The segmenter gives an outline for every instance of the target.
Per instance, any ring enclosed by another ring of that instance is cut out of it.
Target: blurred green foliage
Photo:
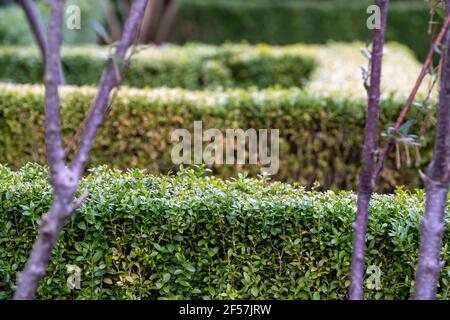
[[[76,5],[80,7],[81,11],[81,29],[69,30],[64,22],[63,28],[63,40],[65,44],[85,44],[97,42],[97,35],[91,25],[93,21],[103,21],[104,14],[103,11],[104,0],[98,0],[94,1],[88,0],[68,0],[64,2],[67,9],[70,5]],[[34,39],[26,18],[20,6],[16,5],[12,5],[0,8],[0,44],[5,45],[28,45],[34,43]],[[45,23],[48,17],[49,9],[46,0],[37,0],[37,7]],[[66,18],[68,16],[66,11]]]
[[[272,44],[287,44],[300,42],[309,43],[323,43],[330,40],[343,41],[366,40],[370,38],[370,31],[365,24],[369,15],[365,11],[374,1],[363,0],[345,1],[311,1],[297,0],[276,1],[256,0],[252,1],[226,0],[179,0],[178,16],[172,40],[181,41],[197,41],[215,43],[221,43],[225,41],[236,41],[247,40],[252,43],[265,42]],[[396,41],[407,45],[412,48],[420,59],[424,58],[431,44],[430,35],[427,33],[430,7],[422,1],[395,1],[389,5],[388,27],[386,36],[388,40]]]
[[[364,0],[325,0],[321,1],[301,0],[244,0],[177,0],[178,7],[176,23],[172,30],[172,40],[176,42],[196,41],[211,43],[222,43],[228,41],[239,41],[246,40],[252,43],[264,42],[280,45],[300,42],[309,43],[323,43],[329,40],[342,41],[366,40],[370,38],[370,30],[366,28],[367,8],[374,1]],[[390,1],[387,34],[387,39],[405,44],[412,48],[420,59],[424,58],[430,45],[430,36],[427,32],[430,15],[429,5],[420,0],[400,1]],[[94,1],[84,0],[69,0],[66,5],[75,4],[80,6],[82,14],[82,30],[64,30],[64,39],[67,44],[95,43],[97,38],[91,26],[92,21],[105,21],[103,6],[107,0]],[[30,44],[34,40],[19,6],[8,6],[0,9],[0,43],[18,45]],[[38,0],[38,7],[45,18],[48,14],[48,10],[44,0]]]
[[[263,88],[277,85],[282,87],[303,86],[312,71],[315,64],[314,57],[302,53],[303,46],[283,47],[276,47],[265,45],[254,46],[243,44],[227,44],[219,46],[196,44],[190,44],[183,46],[141,47],[140,51],[133,59],[125,80],[125,85],[136,87],[157,87],[162,86],[192,89],[213,88],[220,86],[227,87],[259,87]],[[99,80],[109,56],[107,49],[98,47],[67,47],[63,49],[62,61],[67,83],[77,85],[96,84]],[[41,56],[37,50],[29,47],[0,47],[0,80],[21,83],[40,83],[43,79],[43,66]]]
[[[172,164],[170,134],[177,128],[191,129],[195,120],[203,120],[205,129],[212,128],[223,130],[230,128],[255,129],[269,128],[280,129],[280,172],[273,178],[285,181],[296,181],[309,187],[317,180],[323,188],[350,189],[355,188],[360,167],[360,157],[366,110],[366,93],[362,82],[359,68],[368,62],[359,51],[363,43],[345,44],[336,43],[325,45],[297,45],[282,47],[235,45],[230,44],[218,47],[192,44],[186,47],[170,46],[142,50],[133,62],[126,83],[142,86],[149,85],[183,86],[189,89],[198,88],[206,83],[216,90],[193,91],[162,88],[141,90],[124,87],[116,99],[111,112],[96,141],[91,156],[91,165],[108,163],[119,168],[136,167],[148,169],[152,173],[165,173],[178,169]],[[45,162],[43,120],[44,92],[41,86],[4,85],[0,85],[0,163],[7,163],[16,168],[28,161]],[[387,44],[385,51],[381,122],[383,131],[387,130],[397,115],[414,83],[420,67],[409,50],[396,44]],[[425,134],[420,141],[424,145],[419,149],[421,157],[416,166],[404,167],[407,162],[405,146],[401,145],[402,170],[397,170],[394,165],[394,159],[390,158],[385,168],[379,191],[391,191],[399,184],[413,188],[423,186],[416,169],[424,169],[431,155],[433,129],[415,124],[410,133],[418,134],[421,129]],[[65,64],[78,73],[65,73],[69,81],[96,81],[106,57],[106,51],[95,48],[65,49]],[[92,87],[69,87],[62,90],[62,111],[65,140],[71,139],[95,93]],[[40,60],[37,53],[23,48],[2,48],[3,66],[0,70],[23,80],[39,79]],[[220,90],[216,85],[268,85],[272,81],[288,87],[298,85],[299,79],[304,78],[302,61],[312,63],[315,67],[303,90],[274,88],[260,91],[257,87],[244,90]],[[237,172],[247,171],[254,177],[261,167],[246,165],[241,168],[223,165],[212,168],[215,173],[223,177],[236,176]],[[424,92],[422,88],[410,116],[417,114],[419,122],[425,115],[418,107]],[[419,155],[415,148],[408,146],[410,159]],[[208,75],[207,80],[199,81],[200,75]],[[269,60],[273,69],[264,67]]]
[[[347,98],[337,95],[322,96],[305,92],[298,89],[287,89],[207,91],[194,92],[180,89],[149,89],[143,90],[122,88],[115,100],[106,122],[99,132],[90,155],[90,165],[106,164],[123,169],[133,167],[144,168],[153,173],[165,173],[178,168],[172,163],[171,152],[174,145],[170,138],[173,131],[180,128],[193,131],[193,121],[203,121],[203,129],[215,128],[223,131],[227,129],[280,129],[280,171],[272,178],[284,181],[296,181],[310,188],[317,180],[323,189],[354,189],[357,184],[367,102],[365,98]],[[45,162],[44,127],[44,91],[42,86],[1,85],[0,90],[0,163],[8,164],[16,168],[28,161]],[[417,151],[408,145],[409,154],[413,165],[406,167],[405,146],[400,145],[403,167],[399,171],[395,166],[395,152],[388,159],[379,184],[379,191],[392,191],[396,185],[407,185],[410,189],[422,186],[421,178],[417,173],[418,168],[424,168],[431,158],[433,130],[427,126],[420,150],[421,159],[417,167],[413,164]],[[61,92],[61,107],[64,137],[66,142],[72,138],[95,94],[95,88],[64,88]],[[381,130],[386,131],[403,106],[403,99],[384,98],[381,107]],[[213,172],[222,177],[235,177],[237,173],[247,171],[252,177],[260,173],[260,165],[214,165]],[[420,128],[414,125],[410,133],[417,134]],[[423,115],[420,111],[417,119],[420,124]],[[410,113],[417,113],[418,109],[414,107]]]

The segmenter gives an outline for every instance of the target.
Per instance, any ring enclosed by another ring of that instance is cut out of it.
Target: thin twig
[[[24,11],[31,29],[33,33],[37,43],[40,50],[43,61],[44,69],[45,69],[46,60],[47,42],[47,38],[45,32],[45,27],[43,23],[34,1],[32,0],[17,0],[17,1]],[[59,84],[65,84],[64,75],[61,60],[58,64],[59,68]]]
[[[433,156],[433,160],[430,164],[426,175],[422,174],[424,180],[426,191],[425,213],[421,225],[421,232],[419,254],[415,276],[415,299],[424,300],[435,299],[436,295],[439,278],[443,263],[440,258],[443,237],[445,226],[445,212],[447,207],[448,193],[450,182],[450,79],[450,32],[447,31],[445,39],[445,49],[441,71],[439,103],[437,111],[436,136]],[[450,18],[450,0],[447,2],[447,17]]]

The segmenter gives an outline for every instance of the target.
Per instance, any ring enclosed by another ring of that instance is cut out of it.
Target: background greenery
[[[323,43],[330,40],[341,41],[368,40],[370,33],[366,26],[367,15],[366,8],[374,2],[367,0],[326,0],[320,1],[302,0],[177,0],[178,6],[176,22],[172,30],[171,41],[181,43],[193,41],[218,44],[227,41],[239,41],[246,40],[252,43],[264,42],[280,45],[300,42],[309,43]],[[430,46],[430,35],[427,35],[430,6],[422,0],[408,0],[406,1],[390,1],[387,35],[387,39],[409,45],[420,59],[424,58]],[[0,44],[22,45],[33,43],[33,39],[21,9],[15,6],[10,6],[0,9]],[[91,25],[92,21],[104,21],[104,1],[70,0],[68,4],[74,3],[80,6],[82,11],[82,31],[73,31],[65,29],[65,42],[72,44],[95,43],[97,38]],[[38,1],[41,12],[46,16],[49,12],[43,0]]]
[[[97,35],[91,25],[93,21],[102,21],[104,16],[103,11],[103,6],[104,0],[66,0],[66,7],[73,4],[79,6],[81,10],[81,30],[69,30],[64,24],[63,33],[64,43],[69,44],[79,44],[96,43],[97,39]],[[0,7],[0,43],[3,45],[27,45],[34,44],[34,38],[21,7],[16,5],[12,6]],[[49,12],[47,1],[43,0],[37,0],[38,10],[46,23]]]
[[[361,164],[359,160],[365,122],[366,96],[358,69],[368,63],[358,52],[363,44],[292,45],[284,47],[254,46],[245,44],[216,46],[195,44],[148,49],[140,53],[130,70],[126,84],[137,87],[167,86],[184,88],[122,89],[104,126],[97,137],[90,160],[90,166],[107,163],[119,168],[137,167],[146,169],[147,174],[132,168],[125,173],[100,167],[82,180],[80,192],[86,188],[91,195],[64,230],[53,255],[48,272],[38,291],[38,299],[346,299],[356,195],[345,191],[317,191],[324,189],[355,189]],[[31,161],[45,164],[43,135],[44,93],[42,86],[1,84],[0,89],[0,207],[0,299],[11,298],[17,273],[23,269],[37,231],[40,219],[51,203],[51,192],[44,168],[28,164],[18,171],[11,171],[4,163],[15,169]],[[181,43],[194,40],[212,43],[247,40],[252,43],[290,44],[295,42],[324,43],[331,39],[347,41],[368,39],[365,10],[370,2],[357,0],[315,1],[273,0],[181,0],[173,39]],[[210,168],[215,175],[234,178],[228,181],[206,176],[204,172],[176,168],[170,158],[170,133],[177,128],[191,128],[194,120],[203,120],[206,128],[281,128],[280,173],[274,177],[294,184],[270,183],[268,178],[248,179],[241,172],[257,177],[260,169],[256,166]],[[423,213],[424,192],[398,189],[394,194],[373,196],[368,232],[366,264],[381,268],[381,289],[365,289],[366,299],[411,299],[418,244],[419,220]],[[5,47],[0,48],[0,80],[9,82],[38,83],[42,78],[42,67],[37,50],[30,49],[33,39],[20,8],[8,7],[0,9],[0,44],[27,45],[21,48]],[[381,122],[384,132],[395,118],[411,88],[420,67],[410,51],[392,43],[385,52]],[[421,59],[428,49],[430,40],[427,34],[428,8],[422,1],[391,1],[387,37],[409,45]],[[400,149],[402,169],[395,169],[395,154],[389,158],[382,175],[379,191],[392,191],[395,186],[405,184],[411,189],[422,186],[417,170],[425,168],[430,159],[433,131],[424,125],[421,129],[414,125],[411,133],[423,132],[419,160],[414,149],[409,149],[412,165],[405,168],[405,149]],[[96,84],[107,57],[106,51],[93,47],[66,48],[63,64],[69,84]],[[67,87],[61,89],[64,139],[68,142],[95,94],[93,87]],[[91,44],[97,41],[90,21],[103,19],[102,1],[72,0],[82,7],[82,32],[64,31],[65,44]],[[446,264],[441,274],[438,298],[449,299],[449,236],[446,232],[442,256]],[[70,291],[66,286],[69,266],[81,267],[81,290]],[[410,115],[421,122],[424,115],[420,101],[416,101]],[[174,175],[151,176],[147,173],[163,173],[178,172]],[[45,17],[48,13],[40,0],[38,6]]]
[[[178,128],[188,129],[192,133],[194,121],[203,121],[204,130],[211,128],[222,130],[233,128],[280,129],[280,172],[272,178],[291,182],[296,181],[309,187],[317,180],[325,189],[355,189],[360,165],[360,156],[365,120],[366,98],[345,98],[341,96],[318,96],[296,89],[287,89],[207,91],[194,92],[185,90],[160,88],[143,90],[123,88],[115,101],[105,124],[97,135],[90,157],[90,163],[94,165],[107,163],[119,168],[135,167],[148,169],[152,173],[165,173],[177,169],[171,159],[171,151],[174,144],[170,141],[171,133]],[[8,164],[16,168],[28,161],[45,162],[44,129],[43,123],[44,91],[42,86],[4,86],[0,87],[0,163]],[[410,167],[406,167],[405,148],[401,145],[402,169],[398,171],[394,165],[395,154],[387,161],[379,191],[392,191],[394,186],[406,184],[410,188],[420,187],[422,182],[416,170],[427,164],[431,156],[433,130],[423,126],[423,145],[420,149],[421,161],[415,168],[416,150],[410,147],[409,151],[412,163]],[[71,139],[95,93],[95,88],[72,87],[61,90],[63,132],[66,142]],[[386,130],[403,106],[403,100],[386,98],[382,100],[381,118],[382,130]],[[238,172],[248,171],[254,177],[259,171],[259,166],[251,165],[240,166],[216,165],[214,172],[223,177],[235,177]],[[416,107],[412,107],[411,114],[419,113],[417,118],[420,124],[424,114]],[[418,133],[420,126],[415,126],[410,133]]]
[[[194,43],[179,46],[175,45],[157,46],[141,46],[133,59],[125,81],[126,85],[137,87],[180,87],[192,90],[208,88],[254,87],[263,88],[271,86],[288,88],[305,86],[311,94],[328,95],[332,94],[344,97],[366,97],[361,75],[361,68],[366,67],[369,61],[359,52],[365,48],[365,44],[360,42],[352,43],[329,43],[325,45],[310,45],[298,44],[283,46],[256,45],[227,43],[219,46]],[[407,98],[421,68],[412,51],[401,45],[394,43],[390,43],[385,46],[382,86],[384,96],[394,95],[401,98]],[[100,78],[102,70],[109,56],[108,49],[96,46],[63,47],[63,61],[67,82],[74,85],[83,85],[96,84]],[[0,46],[0,81],[16,83],[42,83],[42,61],[36,48]],[[422,87],[420,94],[426,92]]]
[[[191,129],[195,120],[203,120],[204,127],[224,130],[230,128],[254,129],[269,128],[280,129],[280,173],[273,178],[291,182],[296,181],[310,187],[317,181],[325,188],[338,189],[355,189],[357,181],[365,120],[366,96],[359,69],[368,63],[358,50],[365,46],[361,43],[347,44],[336,43],[325,45],[296,45],[281,47],[238,45],[211,46],[207,45],[172,46],[142,50],[132,66],[130,82],[140,86],[164,84],[197,88],[202,83],[197,81],[202,68],[212,62],[230,66],[241,65],[239,72],[228,74],[228,78],[214,77],[215,73],[208,71],[209,78],[228,85],[243,85],[252,83],[264,86],[269,81],[278,81],[285,86],[296,85],[309,64],[315,66],[304,85],[304,90],[274,88],[260,91],[256,88],[241,90],[207,90],[199,91],[159,88],[141,90],[123,88],[115,102],[105,124],[95,142],[91,160],[94,165],[107,163],[119,168],[136,167],[148,169],[152,173],[166,173],[177,168],[172,164],[170,134],[177,128]],[[44,89],[40,86],[5,85],[0,85],[0,162],[17,168],[29,161],[45,162],[45,153],[43,127]],[[421,68],[410,51],[397,44],[390,44],[386,46],[383,73],[383,90],[382,129],[386,130],[395,119]],[[413,188],[423,186],[417,170],[424,170],[430,158],[432,132],[427,125],[413,126],[411,132],[421,135],[421,149],[409,148],[409,166],[405,147],[400,145],[401,170],[396,169],[394,152],[385,167],[379,191],[391,191],[398,183]],[[62,90],[62,112],[65,140],[71,139],[96,91],[93,87],[69,87]],[[84,72],[66,74],[69,81],[94,81],[100,77],[100,65],[104,64],[104,51],[97,48],[82,48],[65,52],[65,65]],[[3,56],[3,72],[20,80],[37,79],[39,60],[37,53],[24,48],[1,49]],[[259,172],[260,167],[247,165],[242,167],[224,165],[213,168],[214,172],[223,177],[230,177],[246,170],[253,177]],[[409,115],[420,121],[425,114],[421,108],[420,98],[424,93],[423,89]]]
[[[369,38],[370,32],[365,25],[368,17],[367,8],[374,1],[364,0],[316,1],[293,0],[277,1],[254,0],[250,1],[229,0],[225,1],[197,0],[180,0],[176,25],[174,29],[173,40],[181,42],[186,41],[198,41],[214,43],[247,40],[252,43],[265,42],[272,44],[287,44],[299,42],[310,43],[323,43],[330,40],[337,41],[344,41],[365,40]],[[420,59],[424,58],[430,46],[430,37],[427,33],[430,7],[423,1],[397,1],[390,3],[386,38],[405,44],[412,48]]]
[[[218,46],[199,44],[190,44],[185,46],[141,47],[139,53],[134,57],[126,76],[125,85],[136,87],[181,87],[193,90],[202,88],[229,87],[265,87],[278,85],[282,87],[303,86],[310,75],[315,65],[315,58],[305,50],[304,46],[276,47],[265,45],[254,46],[243,44],[227,44]],[[68,84],[78,85],[95,84],[99,81],[101,74],[109,56],[108,49],[94,46],[83,46],[81,47],[66,47],[63,51],[63,66],[66,80]],[[41,56],[37,49],[26,47],[0,47],[0,81],[23,83],[41,83],[43,79],[43,66]]]

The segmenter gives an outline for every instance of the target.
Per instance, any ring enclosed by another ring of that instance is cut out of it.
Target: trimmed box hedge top
[[[89,190],[89,197],[65,228],[53,254],[47,274],[38,291],[39,299],[153,299],[160,298],[185,299],[345,299],[347,295],[352,236],[351,228],[356,204],[356,194],[344,192],[307,192],[302,187],[241,177],[228,181],[206,176],[201,170],[184,170],[175,176],[149,176],[138,170],[131,170],[125,173],[101,167],[94,170],[81,182],[80,191]],[[423,212],[424,192],[420,191],[410,193],[400,189],[393,195],[373,195],[368,228],[366,266],[380,269],[380,288],[370,287],[370,279],[365,284],[365,298],[370,299],[407,299],[412,297],[414,273],[418,249],[419,222]],[[11,298],[17,274],[23,267],[35,238],[41,215],[47,211],[51,201],[51,190],[48,184],[46,171],[35,165],[28,165],[16,172],[0,165],[0,298]],[[450,237],[446,231],[441,257],[445,263],[440,279],[438,298],[448,300],[450,285]],[[71,291],[66,287],[68,265],[81,268],[81,289]],[[450,220],[447,216],[446,225],[450,227]]]
[[[362,68],[367,69],[368,60],[361,51],[365,51],[365,44],[361,42],[355,42],[350,44],[344,43],[329,43],[326,45],[311,45],[305,46],[304,52],[311,55],[317,62],[317,66],[314,70],[312,75],[306,86],[306,90],[311,94],[353,98],[357,97],[366,98],[367,94],[363,84],[362,72]],[[391,42],[386,44],[384,50],[382,74],[382,98],[394,97],[406,100],[410,93],[422,68],[421,64],[417,61],[411,50],[400,44]],[[426,78],[423,83],[419,91],[420,94],[418,98],[426,92],[429,78]]]
[[[141,47],[131,64],[126,77],[125,84],[134,87],[181,87],[189,89],[213,88],[218,86],[229,87],[259,87],[280,86],[284,87],[297,86],[301,87],[305,83],[314,67],[315,61],[312,57],[303,54],[301,45],[288,48],[263,45],[253,46],[242,44],[228,44],[220,46],[213,46],[197,44],[190,44],[181,47],[173,45],[167,45],[160,47]],[[63,49],[62,58],[67,83],[75,85],[90,85],[98,82],[109,55],[108,50],[104,48],[92,46],[77,48],[67,47]],[[37,50],[32,48],[8,47],[1,47],[0,52],[0,80],[22,83],[42,83],[43,75],[42,60]]]
[[[367,60],[359,51],[366,46],[359,41],[351,44],[335,43],[324,45],[301,45],[280,46],[237,44],[227,44],[219,46],[199,44],[190,44],[183,46],[170,45],[159,47],[142,47],[132,62],[125,81],[126,85],[136,87],[180,87],[188,89],[248,87],[264,88],[274,86],[287,88],[292,87],[305,87],[312,93],[321,95],[338,93],[342,96],[354,96],[365,97],[366,93],[362,82],[361,67],[367,67]],[[393,94],[404,98],[408,95],[420,71],[420,66],[409,49],[395,43],[391,43],[386,46],[383,70],[383,92],[385,96]],[[88,46],[79,48],[67,47],[63,49],[63,62],[67,83],[77,85],[88,85],[97,83],[108,57],[108,50],[100,47]],[[42,60],[36,48],[12,47],[0,47],[0,80],[8,82],[25,83],[42,83]]]

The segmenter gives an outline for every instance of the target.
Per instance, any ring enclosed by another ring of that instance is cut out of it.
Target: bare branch
[[[157,34],[155,38],[155,42],[156,44],[160,44],[168,40],[174,21],[177,14],[178,8],[178,7],[174,0],[169,0],[169,2],[166,8],[162,17],[161,18],[160,26],[159,26]]]
[[[43,58],[45,58],[47,46],[47,41],[45,31],[45,27],[39,15],[39,13],[33,0],[16,0],[22,7],[26,15],[28,22],[35,37],[38,45],[40,49]]]
[[[375,5],[379,6],[381,14],[381,24],[380,29],[375,29],[373,37],[373,45],[371,57],[371,66],[370,87],[368,91],[368,110],[365,131],[365,136],[362,159],[363,159],[363,169],[361,170],[358,194],[356,219],[353,225],[354,232],[351,270],[350,279],[350,287],[349,298],[353,300],[358,300],[363,299],[364,260],[365,254],[365,242],[370,198],[374,188],[373,172],[375,168],[375,153],[377,149],[378,128],[379,120],[379,106],[381,90],[381,80],[382,62],[387,13],[388,0],[377,0]]]
[[[151,41],[154,36],[155,30],[158,24],[164,8],[164,0],[151,0],[148,4],[144,14],[143,21],[140,32],[139,43],[147,43]]]
[[[46,60],[47,42],[45,30],[45,27],[40,16],[35,4],[34,0],[17,0],[23,9],[26,15],[28,22],[33,33],[40,50],[43,61],[44,67],[46,64]],[[58,70],[59,83],[64,85],[65,81],[61,63],[62,62],[58,61],[59,71]]]
[[[53,203],[48,213],[42,217],[41,222],[39,235],[33,247],[32,252],[28,260],[24,271],[18,276],[18,285],[14,297],[15,300],[29,300],[34,298],[39,282],[45,274],[49,259],[60,232],[66,221],[67,214],[66,207],[62,202],[58,201]],[[65,215],[60,213],[66,213]]]
[[[88,157],[89,152],[95,137],[97,130],[103,121],[111,90],[120,82],[120,79],[116,79],[115,64],[119,61],[124,61],[128,49],[132,43],[136,34],[144,12],[145,8],[147,4],[147,0],[137,0],[133,1],[129,16],[126,22],[122,38],[117,47],[116,55],[116,61],[110,60],[109,64],[101,79],[99,90],[88,112],[84,135],[80,142],[79,146],[72,164],[73,173],[79,178],[83,173]]]
[[[60,105],[58,89],[59,81],[59,70],[58,63],[61,59],[60,53],[60,49],[62,38],[62,29],[64,10],[64,0],[55,0],[51,2],[51,14],[49,24],[49,34],[48,49],[46,52],[46,59],[47,63],[45,69],[45,133],[47,153],[47,160],[52,176],[63,174],[65,171],[65,157],[61,134]]]
[[[54,194],[54,201],[48,214],[43,216],[40,228],[40,232],[24,271],[18,278],[18,286],[14,298],[17,299],[33,299],[40,280],[44,275],[51,253],[68,214],[67,211],[68,206],[67,199],[67,195],[72,196],[74,189],[72,193],[66,187],[65,182],[71,181],[66,169],[64,162],[64,152],[62,144],[59,108],[59,96],[58,92],[59,76],[58,63],[60,60],[60,49],[62,33],[62,28],[64,8],[64,0],[52,0],[49,27],[49,37],[48,48],[46,55],[45,85],[46,89],[45,100],[46,100],[45,111],[46,118],[45,125],[45,131],[47,151],[47,160],[50,168],[51,178],[50,178]]]
[[[442,265],[440,259],[440,252],[442,244],[445,222],[445,210],[447,206],[448,193],[450,184],[450,32],[447,31],[445,38],[445,52],[441,71],[439,103],[437,113],[436,135],[433,160],[428,169],[427,174],[424,178],[426,190],[426,195],[425,214],[422,221],[421,228],[421,237],[419,255],[415,277],[416,285],[415,294],[415,298],[419,300],[425,300],[434,299],[436,295],[438,281]],[[447,18],[450,18],[450,0],[447,5]]]
[[[83,193],[81,197],[74,201],[74,194],[77,189],[97,127],[102,123],[109,96],[117,81],[114,65],[115,61],[111,61],[103,76],[98,93],[91,107],[86,126],[86,132],[78,150],[73,169],[68,168],[65,164],[65,153],[62,145],[59,106],[58,83],[58,61],[60,61],[61,29],[62,25],[64,5],[64,0],[50,0],[51,8],[48,49],[45,54],[47,60],[45,82],[46,86],[46,133],[47,159],[50,169],[50,179],[53,190],[53,203],[48,213],[42,217],[38,238],[35,242],[31,253],[24,270],[18,277],[18,285],[14,299],[33,299],[40,281],[45,274],[52,251],[65,224],[72,216],[74,212],[88,196],[87,192]],[[140,24],[147,0],[134,0],[122,39],[119,44],[117,52],[117,59],[124,58]],[[124,78],[122,73],[119,78]],[[126,68],[121,69],[123,73]]]
[[[105,5],[104,6],[104,11],[107,23],[109,34],[111,35],[111,39],[114,41],[120,39],[122,31],[121,28],[121,24],[117,15],[115,11],[115,9],[111,1],[106,1]]]
[[[76,198],[75,200],[72,204],[71,209],[70,207],[70,212],[72,212],[80,208],[81,205],[85,202],[89,195],[89,193],[86,189],[77,200]]]

